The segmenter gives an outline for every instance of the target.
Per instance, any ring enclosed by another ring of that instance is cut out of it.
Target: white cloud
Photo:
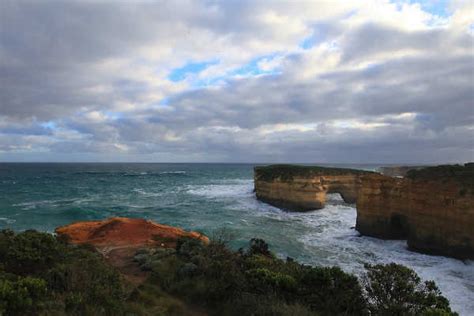
[[[418,3],[381,1],[317,1],[300,3],[251,1],[205,3],[195,1],[120,3],[94,2],[40,2],[2,1],[0,27],[0,150],[4,153],[29,153],[32,160],[64,152],[80,157],[87,152],[89,158],[107,153],[128,154],[135,160],[154,154],[168,159],[243,160],[338,161],[351,157],[376,160],[467,160],[473,158],[472,128],[474,124],[473,101],[473,6],[467,1],[454,1],[447,10],[452,16],[440,16],[426,12]],[[172,71],[191,62],[211,61],[217,61],[198,73],[190,73],[183,81],[173,81],[168,78]],[[312,43],[311,47],[300,46],[308,38]]]

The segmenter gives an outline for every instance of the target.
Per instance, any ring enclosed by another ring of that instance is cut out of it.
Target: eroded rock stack
[[[361,234],[386,239],[406,239],[410,248],[421,252],[449,256],[464,259],[474,259],[474,163],[463,165],[449,165],[433,167],[408,167],[395,169],[403,171],[403,178],[398,174],[394,177],[371,172],[349,169],[286,165],[273,165],[254,168],[255,191],[258,199],[278,207],[295,211],[308,211],[325,207],[326,193],[340,193],[344,201],[351,203],[357,202],[357,217],[356,228]]]
[[[357,205],[357,221],[356,228],[361,234],[386,239],[406,239],[410,248],[422,252],[450,256],[463,259],[467,258],[474,259],[474,164],[470,163],[463,166],[440,166],[408,171],[406,178],[393,178],[381,175],[373,175],[361,177],[361,183]]]
[[[364,175],[374,174],[371,172],[353,169],[337,168],[329,168],[314,166],[282,165],[272,165],[268,166],[255,167],[254,174],[255,191],[258,199],[275,206],[294,211],[306,211],[324,208],[327,193],[339,193],[345,202],[350,203],[356,202],[361,181],[360,177]]]

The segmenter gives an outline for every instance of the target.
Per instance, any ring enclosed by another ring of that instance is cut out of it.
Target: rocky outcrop
[[[450,256],[463,259],[474,259],[474,162],[463,166],[458,165],[421,168],[417,167],[401,168],[405,177],[389,177],[377,173],[348,169],[313,167],[285,165],[274,165],[255,168],[254,179],[257,198],[272,205],[290,210],[305,211],[323,208],[327,193],[339,193],[346,202],[353,203],[357,201],[357,217],[356,228],[361,234],[386,239],[407,239],[409,248],[420,252]]]
[[[136,251],[146,251],[151,250],[162,253],[168,251],[174,250],[177,240],[181,238],[194,238],[200,240],[205,244],[209,243],[209,239],[205,236],[196,232],[189,232],[179,228],[155,223],[150,220],[115,217],[100,221],[90,221],[78,222],[68,225],[56,228],[55,233],[61,238],[71,243],[78,244],[87,244],[91,245],[104,256],[107,262],[114,267],[130,282],[137,285],[143,283],[147,278],[149,272],[142,269],[135,259]]]
[[[115,217],[100,221],[90,221],[78,222],[68,225],[56,228],[55,232],[60,237],[62,237],[75,244],[91,244],[99,248],[106,247],[133,246],[141,246],[166,245],[172,247],[178,239],[183,237],[199,239],[206,243],[210,242],[207,237],[197,232],[189,232],[179,228],[155,223],[149,220],[130,218]]]
[[[294,211],[306,211],[324,208],[327,193],[339,193],[345,202],[350,203],[356,202],[360,185],[360,177],[364,175],[373,174],[371,172],[351,169],[335,168],[327,168],[315,166],[279,165],[272,165],[268,166],[255,167],[254,172],[254,180],[256,196],[260,200],[275,206]]]
[[[459,258],[467,258],[474,259],[474,164],[467,164],[463,166],[441,166],[409,171],[405,178],[394,178],[375,174],[362,176],[357,205],[357,219],[356,228],[361,234],[386,239],[407,239],[408,245],[411,249],[427,253],[444,255]]]

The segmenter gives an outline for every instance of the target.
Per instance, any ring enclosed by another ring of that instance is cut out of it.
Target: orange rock
[[[179,238],[183,237],[196,238],[208,244],[209,240],[207,237],[197,232],[189,232],[179,228],[155,223],[149,220],[130,218],[114,217],[100,221],[89,221],[79,222],[56,228],[55,232],[60,236],[64,236],[71,242],[76,244],[89,243],[99,248],[106,247],[133,246],[151,246],[155,245],[166,246],[172,246]]]

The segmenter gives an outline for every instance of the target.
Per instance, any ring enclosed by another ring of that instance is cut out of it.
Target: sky
[[[460,163],[474,160],[474,5],[469,1],[365,1],[231,1],[43,1],[1,0],[0,5],[0,161],[25,162],[285,162],[328,163]]]

